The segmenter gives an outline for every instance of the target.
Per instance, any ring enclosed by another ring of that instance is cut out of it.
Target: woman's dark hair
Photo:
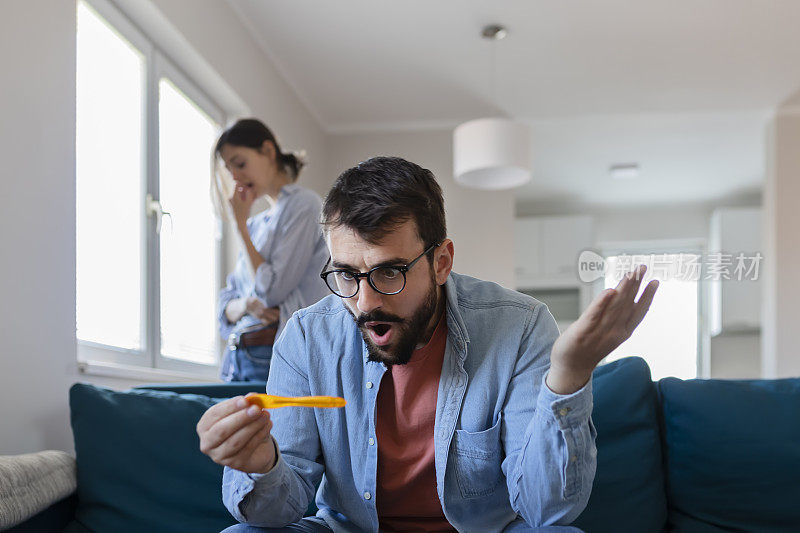
[[[211,189],[212,201],[218,216],[230,219],[231,215],[228,200],[233,193],[233,185],[229,175],[222,171],[220,164],[221,152],[224,145],[239,146],[260,150],[265,141],[270,141],[275,149],[275,158],[278,169],[286,174],[292,181],[296,181],[299,174],[305,163],[302,155],[282,152],[272,131],[262,122],[256,119],[251,118],[239,120],[223,132],[220,136],[211,155]]]
[[[271,130],[262,121],[252,118],[239,120],[221,134],[216,144],[214,152],[215,157],[219,157],[223,146],[227,144],[234,146],[249,147],[257,150],[261,149],[264,141],[270,141],[275,148],[276,160],[280,170],[284,172],[295,182],[305,162],[293,153],[283,153],[280,148]]]
[[[352,229],[364,240],[374,244],[379,242],[399,225],[409,220],[414,220],[420,238],[426,247],[443,242],[447,234],[442,190],[431,171],[398,157],[375,157],[343,172],[337,179],[325,200],[322,211],[322,222],[326,229],[342,226]]]

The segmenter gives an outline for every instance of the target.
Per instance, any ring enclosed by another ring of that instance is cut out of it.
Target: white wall
[[[372,156],[400,156],[431,170],[443,189],[449,236],[455,243],[454,269],[458,272],[497,282],[509,288],[513,287],[514,278],[513,255],[513,236],[514,200],[511,192],[483,192],[464,188],[454,182],[452,168],[452,132],[448,130],[430,131],[343,134],[333,135],[329,147],[329,157],[331,173],[330,184],[343,171]]]
[[[797,350],[800,345],[800,329],[796,326],[800,315],[796,309],[800,298],[800,278],[797,274],[800,263],[800,211],[797,204],[800,197],[800,91],[778,109],[767,129],[767,172],[765,188],[764,237],[766,248],[764,256],[763,313],[765,323],[762,338],[763,361],[762,370],[764,376],[772,378],[800,376],[800,357]]]
[[[3,254],[0,269],[0,292],[5,300],[0,315],[0,342],[4,349],[0,364],[0,454],[13,454],[48,449],[72,450],[67,394],[70,385],[79,380],[115,387],[129,387],[137,382],[80,375],[76,367],[75,310],[75,2],[59,0],[33,0],[6,4],[0,23],[0,83],[2,87],[0,145],[3,167],[3,208],[0,212]],[[307,148],[312,160],[306,182],[320,192],[326,177],[326,136],[277,73],[224,1],[159,0],[154,6],[164,11],[166,26],[173,25],[227,82],[250,110],[273,126],[286,149]]]
[[[625,241],[689,240],[707,240],[709,229],[710,211],[703,207],[680,207],[678,208],[653,208],[645,210],[620,210],[599,212],[595,215],[596,225],[596,240],[598,244]]]
[[[8,3],[0,20],[0,61],[2,76],[0,147],[3,162],[3,208],[0,212],[3,240],[0,285],[4,303],[0,312],[0,337],[4,351],[0,363],[0,454],[68,446],[66,399],[69,373],[74,370],[75,344],[74,268],[75,262],[74,230],[75,86],[75,7],[71,2],[49,1]]]

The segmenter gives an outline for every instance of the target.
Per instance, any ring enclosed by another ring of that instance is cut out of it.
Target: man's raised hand
[[[570,394],[580,389],[588,382],[595,367],[600,361],[631,336],[648,311],[659,283],[655,279],[647,285],[638,301],[634,301],[647,267],[641,265],[632,272],[626,275],[614,289],[607,289],[597,296],[580,317],[563,332],[555,342],[551,354],[551,365],[547,379],[547,386],[554,392],[561,394]]]

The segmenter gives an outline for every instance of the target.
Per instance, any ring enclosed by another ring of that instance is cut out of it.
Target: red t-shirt
[[[443,314],[428,344],[414,352],[408,364],[390,366],[382,378],[377,400],[376,434],[378,442],[377,486],[376,503],[381,532],[451,532],[455,530],[445,518],[437,493],[434,460],[434,428],[438,390],[447,337],[447,320]]]

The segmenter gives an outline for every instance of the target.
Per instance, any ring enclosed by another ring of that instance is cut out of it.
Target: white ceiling
[[[599,1],[529,0],[478,1],[472,0],[337,0],[229,0],[273,61],[326,131],[333,133],[411,129],[449,128],[471,118],[502,115],[524,120],[533,126],[534,181],[516,191],[519,201],[566,200],[602,205],[641,203],[707,202],[758,189],[763,181],[764,127],[771,111],[800,88],[800,0],[607,0]],[[632,182],[612,182],[606,175],[611,163],[639,162],[642,178]],[[480,29],[489,22],[507,25],[510,36],[494,44],[479,37]]]

